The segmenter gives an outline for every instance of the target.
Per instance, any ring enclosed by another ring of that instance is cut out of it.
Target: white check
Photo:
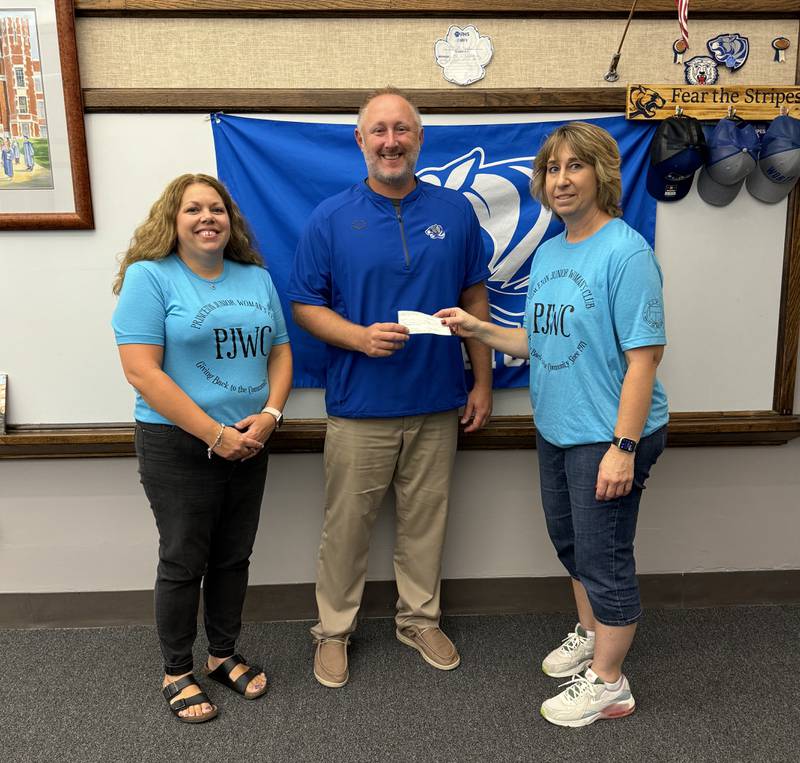
[[[436,334],[446,336],[451,336],[451,332],[449,328],[441,323],[441,319],[435,317],[431,315],[416,311],[406,310],[398,310],[398,323],[405,326],[409,329],[409,334],[421,334],[425,333]]]

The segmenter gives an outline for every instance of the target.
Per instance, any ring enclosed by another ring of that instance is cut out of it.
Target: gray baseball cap
[[[763,138],[760,156],[756,169],[746,178],[747,189],[753,197],[767,203],[776,203],[787,197],[800,176],[800,120],[782,114],[773,120]]]
[[[756,167],[760,144],[755,128],[749,123],[741,120],[722,119],[717,124],[707,140],[709,155],[708,160],[698,176],[698,193],[703,200],[714,206],[726,206],[734,200],[745,180]]]

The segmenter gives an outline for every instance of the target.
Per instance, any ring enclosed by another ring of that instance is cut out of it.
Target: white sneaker
[[[573,676],[571,680],[561,685],[569,687],[559,694],[543,703],[540,710],[541,715],[548,721],[557,725],[571,727],[579,727],[591,724],[596,720],[620,718],[631,714],[635,708],[635,702],[627,680],[623,675],[620,688],[616,690],[609,690],[605,682],[594,673],[591,668],[587,668],[585,674]]]
[[[542,669],[545,674],[557,678],[574,676],[582,672],[590,663],[593,658],[595,641],[594,635],[589,636],[580,624],[577,624],[574,632],[569,633],[560,646],[549,653],[542,662]]]

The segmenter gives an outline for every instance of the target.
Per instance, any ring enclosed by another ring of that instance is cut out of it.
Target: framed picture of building
[[[93,219],[72,0],[0,0],[0,230],[93,228]]]

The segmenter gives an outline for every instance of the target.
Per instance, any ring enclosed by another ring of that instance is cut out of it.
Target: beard
[[[419,147],[415,150],[408,150],[402,155],[403,161],[403,166],[391,172],[380,169],[380,157],[374,154],[368,157],[365,152],[364,156],[369,176],[382,183],[389,186],[402,185],[414,177],[415,168],[419,154]]]

